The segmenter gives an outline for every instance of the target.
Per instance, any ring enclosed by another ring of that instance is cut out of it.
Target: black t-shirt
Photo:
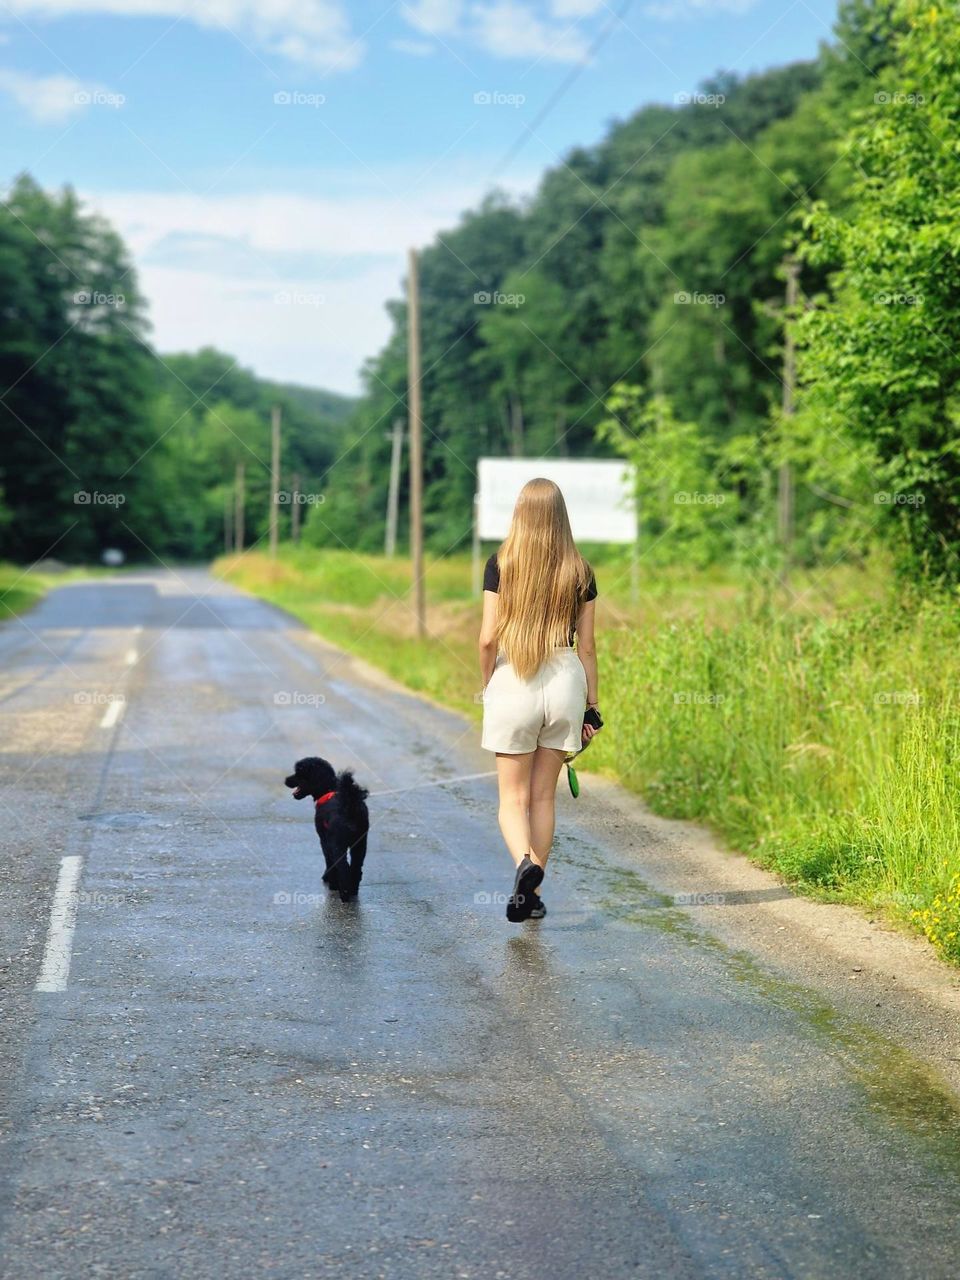
[[[489,557],[485,567],[483,582],[483,589],[495,592],[499,592],[500,573],[496,553]],[[578,601],[577,608],[577,614],[582,604],[596,598],[598,593],[594,574],[591,568],[587,588],[582,600]],[[572,620],[568,644],[574,644],[574,638],[576,619],[576,614]]]

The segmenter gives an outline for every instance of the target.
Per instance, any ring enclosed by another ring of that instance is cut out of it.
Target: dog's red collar
[[[322,806],[335,796],[336,792],[332,790],[317,798],[315,802],[317,807]]]

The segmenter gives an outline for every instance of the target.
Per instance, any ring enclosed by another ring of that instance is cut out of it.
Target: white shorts
[[[582,724],[586,705],[587,681],[585,670],[573,647],[559,647],[528,680],[520,680],[503,655],[498,654],[494,671],[483,693],[483,712],[482,749],[509,754],[529,753],[539,746],[576,752],[582,746]]]

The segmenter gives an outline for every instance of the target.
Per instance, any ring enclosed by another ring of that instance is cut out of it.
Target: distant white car
[[[125,557],[124,553],[120,549],[114,548],[107,548],[102,552],[101,559],[103,564],[109,567],[119,567],[124,563]]]

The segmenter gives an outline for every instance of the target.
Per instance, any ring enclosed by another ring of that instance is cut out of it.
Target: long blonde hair
[[[521,680],[532,676],[558,645],[568,646],[570,631],[590,580],[590,568],[575,545],[562,492],[552,480],[538,477],[526,483],[519,493],[508,534],[496,554],[500,577],[497,616],[497,644]]]

